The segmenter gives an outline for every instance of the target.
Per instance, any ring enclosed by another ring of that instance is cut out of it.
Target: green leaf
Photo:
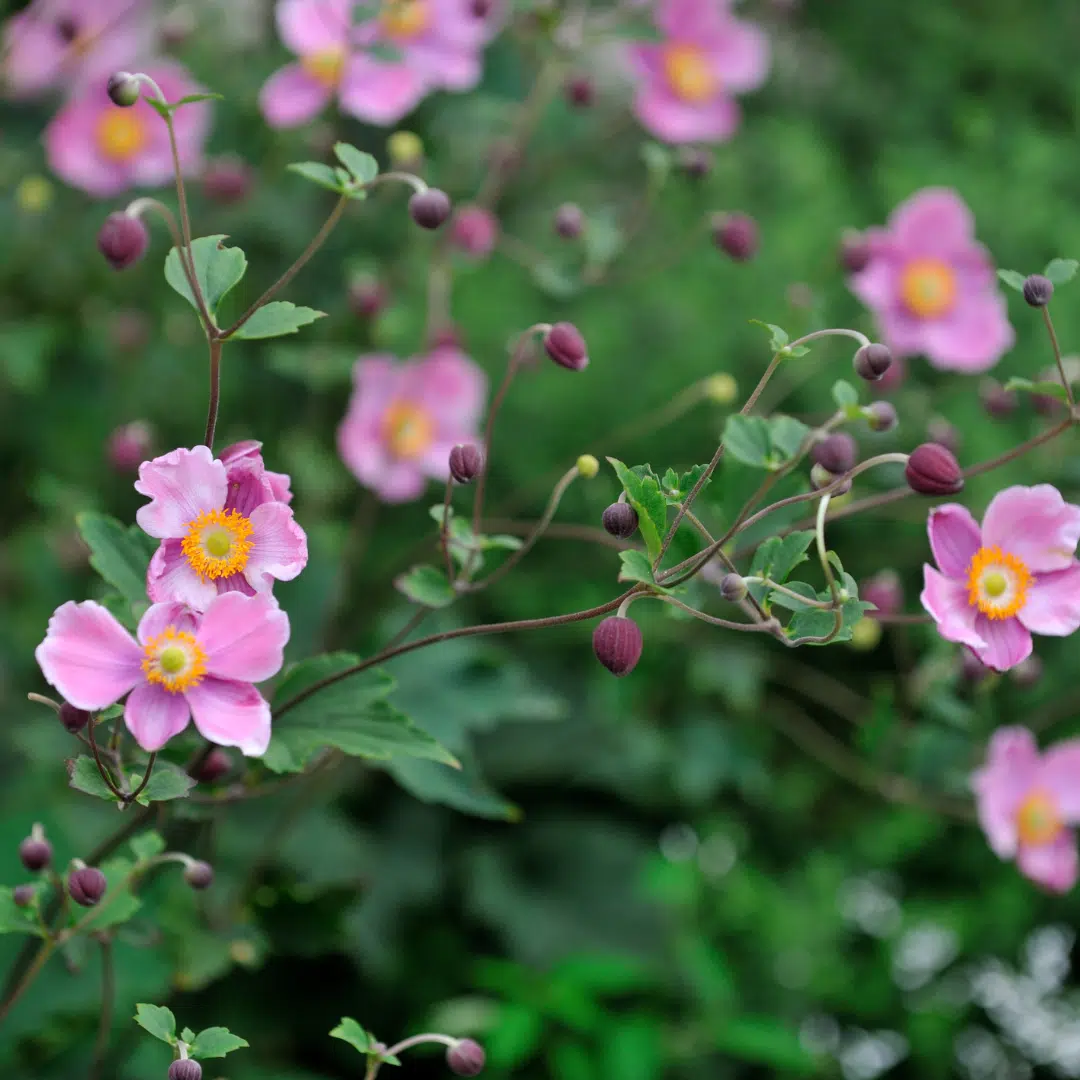
[[[1044,381],[1036,382],[1020,377],[1013,376],[1004,384],[1007,391],[1019,391],[1035,395],[1053,397],[1063,402],[1068,400],[1066,391],[1061,383],[1054,381]]]
[[[190,1046],[190,1044],[194,1042],[195,1038],[195,1033],[191,1028],[185,1027],[181,1032],[180,1039]]]
[[[784,630],[790,638],[809,636],[817,637],[831,633],[835,625],[835,613],[831,610],[807,607],[797,610]],[[873,608],[871,604],[859,600],[857,584],[849,574],[843,573],[839,586],[847,590],[850,598],[841,607],[841,630],[828,642],[806,642],[816,645],[850,641],[853,626],[862,618],[865,611]],[[830,600],[830,592],[826,589],[817,594],[817,600],[826,601]],[[797,583],[792,583],[789,587],[795,589]]]
[[[212,317],[216,316],[218,306],[222,299],[243,277],[246,271],[247,260],[243,251],[236,247],[225,247],[222,242],[228,238],[223,234],[194,239],[192,243],[192,253],[196,277],[208,310]],[[196,308],[196,302],[184,273],[178,249],[172,248],[165,261],[165,277],[170,286]]]
[[[582,242],[586,261],[592,267],[604,267],[611,263],[625,245],[626,239],[615,214],[610,212],[599,211],[587,217]]]
[[[101,799],[115,801],[116,797],[107,785],[100,773],[96,763],[92,758],[86,755],[81,755],[75,759],[68,759],[67,766],[69,785],[74,789]]]
[[[149,830],[131,839],[130,844],[131,850],[140,862],[149,860],[165,850],[166,844],[162,835],[154,830]]]
[[[325,317],[326,313],[284,301],[273,301],[260,308],[231,336],[236,339],[252,340],[278,337],[297,332],[300,327],[310,324],[320,318]]]
[[[351,145],[343,142],[339,142],[334,145],[334,152],[338,159],[345,167],[357,185],[367,185],[379,175],[379,166],[377,160],[371,155],[363,152]]]
[[[1024,283],[1026,279],[1025,275],[1012,270],[999,269],[997,272],[998,277],[1004,284],[1018,292],[1022,292]]]
[[[121,702],[108,707],[96,714],[96,722],[101,723],[115,719],[123,715],[124,711],[124,706]]]
[[[761,417],[731,414],[726,421],[723,436],[725,452],[736,460],[752,467],[767,468],[771,447],[770,430],[767,421]]]
[[[116,520],[106,515],[90,512],[76,514],[76,525],[80,535],[91,551],[90,564],[104,580],[117,589],[128,603],[143,605],[147,602],[146,575],[150,559],[147,538],[136,526],[126,527]]]
[[[817,1059],[803,1046],[798,1034],[783,1021],[775,1017],[746,1015],[732,1018],[712,1028],[713,1045],[725,1056],[762,1065],[773,1069],[803,1073],[814,1073],[818,1067]]]
[[[223,1027],[211,1027],[199,1032],[194,1043],[189,1049],[191,1056],[198,1058],[222,1058],[232,1051],[249,1046],[248,1042],[242,1038],[233,1034],[227,1029]]]
[[[286,169],[300,175],[319,186],[338,193],[342,193],[342,187],[333,168],[326,164],[315,162],[290,163]]]
[[[136,1010],[135,1021],[149,1033],[155,1037],[171,1045],[175,1045],[176,1020],[174,1015],[168,1008],[151,1004],[136,1004]]]
[[[789,595],[778,591],[774,591],[769,594],[768,601],[770,605],[780,606],[793,611],[802,611],[811,605]],[[817,592],[813,585],[802,581],[794,581],[787,584],[787,588],[803,597],[808,601],[813,601],[817,599]]]
[[[89,932],[97,931],[126,922],[133,917],[142,906],[141,900],[131,891],[131,876],[136,864],[126,857],[117,857],[102,864],[100,868],[106,878],[107,884],[106,893],[98,905],[85,916],[84,928]]]
[[[363,1054],[367,1054],[375,1041],[356,1021],[348,1017],[343,1017],[338,1025],[329,1032],[330,1036],[346,1042]]]
[[[540,290],[553,299],[560,300],[570,299],[581,291],[581,282],[579,278],[549,263],[544,262],[533,265],[532,272],[533,281]]]
[[[771,461],[775,464],[785,463],[795,457],[810,431],[806,425],[791,416],[778,415],[771,418],[768,422],[770,443],[774,452],[771,456]]]
[[[1060,286],[1069,282],[1075,275],[1080,264],[1076,259],[1055,258],[1048,263],[1043,274],[1056,286]]]
[[[708,465],[696,465],[680,476],[671,467],[666,471],[661,481],[661,486],[666,500],[671,504],[681,503],[708,469]],[[702,491],[711,482],[711,478],[702,486]]]
[[[858,405],[858,394],[854,386],[845,380],[837,380],[832,387],[832,398],[839,409],[846,410]]]
[[[170,104],[172,109],[176,109],[180,106],[193,103],[210,100],[224,100],[223,94],[212,92],[200,92],[187,95]]]
[[[651,561],[645,553],[637,549],[630,549],[619,552],[622,566],[617,580],[625,582],[643,582],[649,584],[655,591],[662,592],[670,591],[656,584],[653,575]]]
[[[770,537],[757,547],[748,576],[768,578],[779,584],[785,583],[792,570],[807,559],[805,552],[814,539],[815,533],[810,530],[791,533],[784,537]],[[767,589],[762,585],[754,582],[749,587],[752,594],[759,603],[765,602]]]
[[[167,761],[157,760],[146,787],[134,801],[146,807],[151,803],[187,797],[196,782],[185,770]],[[142,776],[136,773],[131,776],[130,781],[133,791],[141,784]]]
[[[647,141],[641,145],[641,156],[649,174],[654,190],[660,187],[667,179],[671,171],[673,160],[671,152],[667,147],[652,141]]]
[[[658,557],[667,527],[667,501],[661,491],[659,482],[648,466],[641,466],[631,469],[615,458],[607,457],[608,461],[615,471],[626,492],[628,501],[639,514],[639,530],[648,550],[650,560]]]
[[[431,565],[424,564],[415,566],[408,572],[395,579],[395,587],[413,602],[429,608],[436,609],[447,606],[455,601],[456,593],[444,571]]]
[[[36,936],[44,936],[41,928],[38,924],[32,906],[20,907],[14,902],[12,888],[0,886],[0,934],[9,933],[24,933]]]
[[[790,338],[786,331],[782,328],[774,324],[769,324],[762,321],[754,319],[749,321],[753,324],[760,326],[766,329],[770,332],[770,347],[774,353],[778,353],[788,345]]]

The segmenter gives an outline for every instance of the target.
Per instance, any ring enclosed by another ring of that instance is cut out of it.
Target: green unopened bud
[[[582,454],[577,460],[577,468],[579,475],[586,479],[592,479],[598,474],[599,468],[599,463],[596,457],[590,454]]]

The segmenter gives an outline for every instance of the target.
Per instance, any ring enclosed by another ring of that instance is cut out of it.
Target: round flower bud
[[[581,334],[573,324],[566,322],[560,322],[553,325],[545,334],[543,340],[544,348],[551,359],[561,366],[573,371],[582,371],[589,363],[586,344]]]
[[[240,202],[250,193],[253,183],[253,171],[242,159],[235,155],[224,155],[207,163],[202,174],[203,190],[208,199],[222,205],[230,205]]]
[[[23,865],[28,871],[35,872],[42,870],[48,867],[52,859],[53,852],[50,844],[45,838],[43,829],[36,824],[31,831],[31,835],[22,840],[19,846],[19,856]]]
[[[633,670],[641,656],[643,642],[640,629],[633,620],[620,616],[613,616],[605,619],[594,629],[593,642],[594,653],[603,666],[618,677],[625,676]]]
[[[89,712],[77,708],[69,703],[65,702],[60,706],[59,717],[61,723],[68,732],[74,734],[82,730],[90,721],[91,717]]]
[[[564,84],[564,92],[566,99],[570,105],[576,108],[586,108],[592,105],[595,95],[593,83],[589,77],[580,74],[569,77]]]
[[[838,480],[839,476],[831,472],[818,462],[811,467],[810,478],[811,484],[815,490],[820,490],[832,484]],[[835,496],[847,493],[852,488],[850,479],[829,493]]]
[[[125,474],[137,471],[140,465],[151,457],[151,447],[153,440],[152,428],[145,421],[137,420],[116,428],[109,436],[106,447],[106,454],[109,465],[118,473]]]
[[[168,1080],[202,1080],[202,1068],[198,1061],[190,1058],[174,1060],[170,1065],[168,1071]]]
[[[880,643],[883,633],[880,622],[875,619],[864,616],[856,621],[852,628],[850,643],[851,647],[857,651],[872,651]]]
[[[1029,688],[1037,684],[1041,678],[1044,666],[1038,656],[1033,653],[1009,670],[1010,677],[1017,685],[1023,688]]]
[[[474,480],[482,472],[484,463],[483,454],[479,447],[472,443],[455,445],[451,450],[449,456],[449,471],[454,480],[461,484],[467,484]]]
[[[684,146],[679,149],[676,159],[678,166],[687,177],[696,180],[702,179],[709,174],[713,165],[713,158],[710,152],[702,148]]]
[[[418,226],[433,231],[443,225],[451,215],[451,203],[447,194],[440,189],[429,188],[423,191],[414,193],[409,201],[408,207],[411,218]]]
[[[890,351],[885,345],[878,343],[873,343],[861,347],[856,351],[853,362],[855,372],[863,379],[869,382],[876,382],[884,376],[892,364],[892,355]]]
[[[188,885],[197,890],[207,889],[212,883],[214,876],[213,868],[204,861],[195,861],[184,868],[183,876]]]
[[[722,578],[719,586],[722,597],[729,602],[737,603],[745,599],[748,594],[748,588],[743,577],[736,573],[728,573]]]
[[[584,223],[584,215],[581,209],[576,204],[564,203],[556,210],[553,221],[554,230],[558,236],[570,240],[578,238],[582,231]]]
[[[81,906],[92,907],[98,903],[106,892],[107,884],[105,876],[99,869],[92,867],[82,867],[71,872],[68,877],[68,892],[72,899]]]
[[[979,390],[979,398],[985,412],[991,417],[997,419],[1003,419],[1009,417],[1015,410],[1017,403],[1016,394],[1012,391],[1008,390],[998,381],[990,377],[986,377],[980,381]]]
[[[831,473],[845,473],[854,467],[857,459],[857,445],[853,437],[845,432],[837,432],[827,436],[812,447],[810,452],[813,460]]]
[[[472,1077],[480,1074],[485,1064],[485,1053],[482,1047],[472,1039],[461,1039],[447,1049],[446,1056],[447,1063],[452,1072],[459,1076]]]
[[[605,531],[611,535],[620,539],[626,539],[633,535],[638,527],[639,520],[637,512],[632,506],[624,502],[616,502],[609,505],[604,511],[602,517],[602,524]]]
[[[858,274],[868,266],[871,258],[871,250],[869,245],[862,235],[853,231],[848,231],[842,236],[839,248],[839,260],[842,267],[849,274]]]
[[[1054,285],[1049,279],[1042,275],[1032,274],[1025,279],[1022,290],[1025,301],[1032,307],[1044,307],[1049,303],[1054,291]]]
[[[717,247],[736,261],[747,261],[756,254],[758,247],[758,231],[756,223],[751,217],[743,214],[727,214],[721,213],[713,215],[712,226],[713,239]]]
[[[955,454],[959,448],[961,440],[959,431],[944,418],[939,416],[931,418],[927,425],[927,437],[930,442],[939,444]]]
[[[898,424],[898,415],[896,409],[890,402],[880,401],[872,403],[864,409],[864,415],[871,431],[882,433],[893,430]]]
[[[939,443],[923,443],[912,452],[905,467],[905,474],[909,485],[915,492],[933,496],[958,493],[963,487],[964,481],[959,464],[951,452]]]
[[[424,151],[423,143],[419,136],[413,132],[404,130],[393,132],[387,139],[387,151],[393,169],[415,170],[423,161]]]
[[[33,899],[35,891],[34,886],[30,884],[22,884],[14,888],[12,892],[12,898],[17,907],[24,908],[29,906]]]
[[[229,773],[233,766],[232,756],[221,747],[214,747],[198,765],[192,774],[198,782],[210,784],[214,783]]]
[[[861,599],[875,605],[875,609],[866,613],[872,617],[878,615],[893,615],[899,613],[902,608],[904,600],[901,582],[898,574],[892,570],[883,570],[860,584],[859,593]]]
[[[386,290],[380,282],[371,276],[364,276],[353,281],[348,288],[348,298],[351,309],[358,316],[365,319],[375,318],[384,308],[388,298]]]
[[[577,460],[576,464],[579,475],[586,479],[592,479],[598,474],[599,468],[599,463],[596,457],[590,454],[582,454]]]
[[[499,235],[499,223],[491,212],[479,206],[465,206],[456,211],[450,229],[450,243],[471,258],[480,259],[488,257],[496,246]]]
[[[109,76],[106,87],[108,96],[114,105],[121,107],[132,107],[140,98],[140,83],[131,73],[121,71]]]
[[[733,376],[727,373],[720,373],[707,378],[704,385],[706,396],[711,400],[722,405],[730,405],[736,398],[738,391],[738,385]]]
[[[149,234],[146,227],[140,219],[121,212],[115,212],[108,215],[99,231],[97,241],[98,249],[115,270],[126,269],[141,259],[146,252],[149,242]]]
[[[494,5],[493,0],[470,0],[469,10],[471,15],[477,19],[486,19],[492,12]]]
[[[894,356],[890,365],[884,374],[875,382],[870,383],[871,390],[876,394],[888,394],[900,387],[905,380],[907,372],[907,363],[903,357]]]

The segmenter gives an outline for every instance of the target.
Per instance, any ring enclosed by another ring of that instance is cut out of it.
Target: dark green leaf
[[[790,338],[786,331],[782,328],[776,325],[766,323],[760,320],[753,319],[749,321],[755,325],[761,326],[770,332],[770,347],[774,353],[779,352],[788,345]]]
[[[1054,381],[1042,381],[1036,382],[1020,377],[1013,376],[1004,384],[1007,391],[1019,391],[1035,395],[1052,397],[1067,403],[1067,394],[1062,384]]]
[[[714,1046],[725,1056],[779,1070],[807,1073],[816,1072],[818,1064],[817,1059],[804,1048],[797,1032],[777,1017],[744,1015],[727,1020],[713,1029]]]
[[[770,456],[773,464],[782,464],[795,457],[810,431],[806,425],[794,418],[786,415],[776,415],[768,421],[770,442],[774,453]]]
[[[637,549],[630,549],[619,552],[622,565],[618,578],[621,582],[643,582],[649,584],[654,591],[661,592],[670,591],[655,584],[651,561],[645,553]]]
[[[196,278],[211,316],[216,316],[218,306],[223,297],[244,277],[248,261],[243,251],[235,247],[224,247],[223,242],[228,238],[223,234],[194,239],[191,246]],[[196,302],[184,273],[178,249],[172,248],[165,261],[165,277],[170,286],[196,308]]]
[[[625,244],[625,237],[614,213],[600,211],[589,216],[586,221],[582,242],[586,260],[592,266],[606,267],[618,254]]]
[[[81,755],[75,759],[68,759],[67,766],[70,787],[77,790],[101,799],[115,801],[116,797],[102,777],[96,763],[93,758],[86,755]]]
[[[248,1042],[242,1038],[233,1034],[227,1029],[223,1027],[210,1027],[199,1032],[189,1050],[191,1056],[204,1059],[225,1057],[229,1053],[238,1049],[249,1047]]]
[[[616,458],[608,457],[608,461],[615,471],[626,492],[628,501],[639,514],[639,530],[648,550],[650,558],[654,559],[658,556],[667,527],[667,502],[660,488],[659,482],[648,467],[629,468]]]
[[[343,142],[339,142],[334,145],[334,152],[338,159],[346,168],[356,184],[361,185],[368,184],[378,176],[379,168],[377,160],[371,155],[363,152],[351,145]]]
[[[535,264],[532,268],[532,274],[534,282],[541,291],[554,299],[563,300],[573,297],[582,289],[580,279],[547,262]]]
[[[415,566],[407,573],[399,576],[394,583],[396,588],[412,601],[425,607],[436,609],[444,607],[454,602],[456,594],[444,571],[433,566],[424,564]]]
[[[171,1045],[175,1045],[175,1037],[176,1021],[173,1013],[168,1008],[151,1004],[137,1004],[135,1021],[148,1032],[155,1037]]]
[[[837,380],[832,387],[832,398],[838,408],[846,410],[858,404],[858,394],[854,386],[845,380]]]
[[[997,272],[999,279],[1005,284],[1018,292],[1022,292],[1024,283],[1026,279],[1025,275],[1012,270],[999,269]]]
[[[153,802],[166,801],[186,797],[197,782],[183,769],[167,761],[158,760],[145,789],[140,793],[136,800],[140,804],[146,806]],[[136,773],[131,776],[130,781],[133,791],[141,784],[142,776]]]
[[[346,1042],[363,1054],[367,1054],[375,1040],[354,1020],[348,1017],[343,1017],[338,1025],[329,1032],[330,1036]]]
[[[252,340],[278,337],[297,332],[299,328],[310,324],[320,318],[325,317],[326,313],[285,301],[273,301],[261,307],[231,336],[236,339]]]
[[[322,187],[341,194],[342,188],[334,169],[328,165],[316,162],[291,163],[286,168]]]
[[[136,527],[126,527],[113,518],[99,513],[84,512],[76,515],[76,525],[81,536],[91,551],[90,564],[106,582],[115,587],[129,604],[146,604],[146,575],[150,557],[146,536]]]
[[[835,626],[835,611],[808,607],[795,612],[785,631],[790,638],[823,636],[832,633]],[[828,642],[808,642],[805,644],[829,644],[851,640],[852,629],[871,605],[859,600],[857,583],[845,572],[837,585],[847,590],[849,598],[841,607],[841,626],[839,632]],[[830,600],[830,592],[826,589],[817,594],[818,600],[826,601]],[[795,588],[795,582],[790,587]]]
[[[187,95],[170,104],[173,109],[183,105],[210,100],[225,100],[222,94],[211,92],[200,92]]]
[[[161,834],[154,830],[148,830],[130,840],[130,847],[135,856],[140,862],[148,860],[164,851],[166,847],[165,841]]]
[[[1056,286],[1061,286],[1071,281],[1080,266],[1080,262],[1074,259],[1055,258],[1048,263],[1043,274]]]
[[[725,453],[742,463],[757,468],[766,468],[770,455],[771,443],[768,422],[761,417],[732,414],[726,421],[723,438]]]

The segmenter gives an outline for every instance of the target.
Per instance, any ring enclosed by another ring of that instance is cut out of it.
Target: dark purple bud
[[[451,201],[446,193],[436,188],[430,188],[416,193],[409,199],[408,209],[413,221],[424,229],[435,230],[444,224],[451,214]]]
[[[251,190],[253,182],[253,171],[242,159],[235,155],[225,155],[208,162],[202,174],[203,193],[212,201],[224,205],[235,204],[245,199]]]
[[[79,24],[73,16],[69,15],[63,15],[56,20],[55,25],[56,35],[64,45],[69,46],[73,44],[77,39],[79,35]]]
[[[575,371],[582,371],[589,363],[586,344],[583,337],[573,324],[566,322],[560,322],[553,325],[545,334],[543,340],[544,348],[551,359],[564,368]]]
[[[881,379],[891,367],[893,359],[890,351],[885,345],[878,343],[873,343],[859,348],[855,354],[853,362],[855,372],[863,379],[869,382],[875,382]]]
[[[234,765],[231,755],[224,749],[215,746],[206,756],[196,768],[193,775],[196,780],[201,783],[213,784],[229,773]]]
[[[737,603],[745,599],[748,594],[748,588],[742,576],[736,573],[728,573],[720,580],[720,592],[724,599],[733,603]]]
[[[603,528],[611,535],[620,539],[627,539],[635,533],[638,527],[639,520],[637,512],[632,506],[624,502],[616,502],[609,505],[604,511],[602,517]]]
[[[140,98],[140,85],[133,75],[127,72],[117,72],[109,77],[106,87],[108,95],[113,104],[119,107],[132,107]],[[79,33],[75,27],[75,36]]]
[[[989,376],[980,381],[979,390],[979,395],[982,406],[989,416],[996,419],[1008,418],[1015,410],[1017,403],[1017,398],[1015,393],[1006,389],[1001,383]]]
[[[965,647],[961,649],[960,673],[964,681],[972,685],[976,685],[992,674],[992,670],[986,665],[969,649]]]
[[[121,212],[115,212],[108,215],[99,232],[97,240],[98,249],[115,270],[126,269],[141,259],[145,253],[149,243],[149,232],[140,219]]]
[[[456,211],[450,230],[450,242],[457,248],[473,258],[482,259],[491,254],[497,243],[500,231],[498,221],[490,211],[479,206],[465,206]]]
[[[109,464],[116,472],[124,474],[137,471],[140,465],[151,457],[151,447],[153,439],[152,428],[144,421],[138,420],[118,427],[110,434],[106,448],[106,454]]]
[[[713,239],[718,248],[737,261],[747,261],[756,254],[758,247],[758,229],[755,221],[747,215],[720,213],[713,215],[712,222]]]
[[[964,481],[959,464],[951,452],[939,443],[924,443],[915,449],[909,457],[905,470],[906,479],[911,489],[918,493],[934,496],[958,493],[963,487]]]
[[[60,721],[67,731],[74,734],[82,730],[89,722],[91,717],[89,712],[77,708],[69,703],[65,702],[60,706],[59,717]]]
[[[371,319],[377,316],[385,307],[388,297],[387,291],[377,279],[366,276],[355,280],[349,285],[348,296],[350,307],[357,316],[366,319]]]
[[[596,657],[608,670],[618,677],[625,676],[633,670],[641,656],[643,641],[641,631],[634,621],[625,617],[614,616],[604,619],[595,629],[593,635],[593,646]]]
[[[51,863],[53,852],[51,846],[45,837],[43,829],[39,825],[35,825],[32,829],[31,834],[22,841],[19,846],[19,856],[23,865],[28,871],[35,872],[45,869]]]
[[[883,570],[860,584],[859,593],[860,599],[874,604],[877,610],[867,612],[869,616],[880,615],[893,615],[899,613],[902,608],[904,600],[901,582],[898,574],[891,570]]]
[[[106,878],[99,869],[92,867],[82,867],[71,872],[68,877],[68,892],[72,899],[81,906],[88,907],[95,906],[101,899],[105,893],[107,886]]]
[[[857,458],[857,445],[853,437],[845,432],[838,432],[829,435],[814,445],[811,450],[812,459],[833,474],[845,473],[855,466]]]
[[[878,401],[870,404],[865,410],[865,415],[869,429],[878,433],[891,432],[898,424],[898,417],[897,410],[890,402]]]
[[[690,178],[696,180],[702,179],[709,174],[713,165],[713,158],[711,153],[705,149],[693,147],[681,147],[677,154],[677,164],[684,174]]]
[[[436,350],[441,348],[458,349],[462,348],[463,339],[460,331],[455,325],[443,325],[436,328],[429,338],[428,345],[430,350]]]
[[[29,906],[33,899],[35,891],[33,884],[22,884],[14,888],[12,894],[13,901],[18,907],[23,908]]]
[[[572,240],[580,236],[584,225],[584,215],[581,209],[576,204],[565,203],[556,210],[553,220],[553,227],[557,235],[565,239]]]
[[[1037,684],[1042,677],[1043,669],[1042,661],[1033,653],[1009,670],[1010,676],[1017,685],[1023,688],[1029,688]]]
[[[451,450],[449,456],[449,470],[454,480],[461,484],[467,484],[473,481],[482,472],[484,463],[483,454],[479,447],[471,443],[455,445]]]
[[[1032,307],[1044,307],[1049,303],[1054,291],[1054,285],[1049,279],[1042,275],[1032,274],[1025,279],[1022,290],[1025,301]]]
[[[485,1053],[482,1047],[476,1042],[470,1039],[461,1039],[447,1049],[446,1060],[452,1072],[459,1076],[472,1077],[480,1074],[485,1064]]]
[[[820,464],[816,463],[811,467],[810,478],[811,484],[815,490],[820,490],[831,485],[839,479],[838,475],[832,473]],[[841,495],[851,490],[851,480],[849,479],[829,493],[833,495]]]
[[[207,889],[212,883],[214,876],[213,868],[204,861],[194,861],[184,869],[183,876],[188,885],[197,890]]]
[[[858,274],[867,267],[871,259],[871,248],[863,236],[856,232],[850,231],[845,233],[841,239],[839,250],[839,260],[842,267],[849,274]]]
[[[878,394],[886,394],[895,390],[904,382],[907,372],[907,364],[904,358],[894,356],[891,364],[883,375],[877,381],[870,384],[872,391]]]
[[[960,433],[949,421],[942,417],[934,417],[927,423],[927,437],[930,442],[939,444],[955,454],[959,449],[961,440]]]
[[[486,19],[492,12],[494,5],[493,0],[470,0],[469,11],[477,19]]]
[[[592,105],[595,98],[595,92],[592,80],[586,75],[574,75],[567,79],[564,85],[564,93],[569,104],[576,108],[586,108]]]
[[[168,1068],[168,1080],[202,1080],[202,1066],[195,1060],[190,1058],[174,1060]]]

